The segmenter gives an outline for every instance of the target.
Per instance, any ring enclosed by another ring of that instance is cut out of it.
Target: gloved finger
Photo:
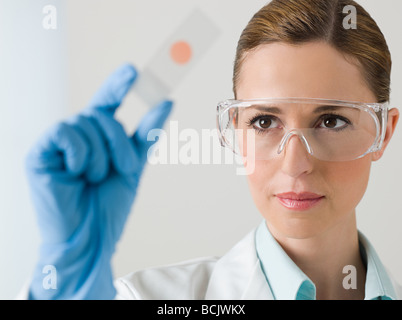
[[[88,161],[90,150],[84,137],[75,129],[71,126],[62,122],[55,126],[46,133],[29,153],[26,160],[27,167],[38,172],[43,172],[47,173],[51,172],[66,171],[76,177],[85,171]]]
[[[132,142],[127,135],[124,129],[120,123],[101,110],[94,110],[92,113],[92,118],[96,121],[98,129],[102,132],[102,136],[106,142],[107,147],[110,154],[110,158],[113,165],[117,172],[124,175],[133,173],[138,167],[139,161]]]
[[[87,168],[85,172],[85,176],[86,180],[90,182],[95,183],[102,181],[107,175],[109,170],[109,155],[101,133],[94,122],[90,117],[86,117],[82,115],[79,115],[72,118],[69,122],[75,128],[80,131],[87,141],[87,143],[90,147],[90,153]]]
[[[173,106],[173,102],[167,100],[162,102],[157,106],[152,109],[143,117],[134,134],[132,138],[135,146],[140,150],[142,154],[146,154],[150,146],[156,142],[152,141],[148,141],[148,134],[150,130],[155,129],[161,129],[169,116]]]
[[[124,64],[112,73],[105,81],[100,88],[93,97],[88,106],[90,109],[95,108],[99,108],[108,111],[112,116],[123,100],[128,91],[134,82],[137,76],[137,72],[133,66],[129,64]]]

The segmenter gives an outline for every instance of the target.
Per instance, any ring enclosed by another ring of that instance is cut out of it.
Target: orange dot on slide
[[[179,41],[174,43],[171,47],[170,54],[173,61],[179,64],[185,64],[190,61],[190,60],[192,56],[192,51],[191,47],[188,42],[184,41]]]

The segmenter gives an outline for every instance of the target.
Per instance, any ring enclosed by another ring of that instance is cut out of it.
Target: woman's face
[[[378,160],[383,152],[371,153],[360,159],[344,162],[327,162],[318,160],[309,155],[297,136],[293,136],[288,142],[281,156],[271,160],[256,160],[254,173],[247,175],[251,193],[256,204],[271,230],[291,238],[307,238],[323,233],[338,224],[350,220],[367,187],[372,161]],[[294,97],[303,98],[316,98],[376,103],[375,96],[365,83],[360,71],[356,65],[348,62],[343,55],[329,45],[322,42],[313,42],[296,46],[279,43],[264,45],[248,53],[243,63],[236,91],[237,99],[276,98]],[[387,144],[397,121],[397,115],[391,118],[385,144]],[[304,197],[311,200],[299,200]]]

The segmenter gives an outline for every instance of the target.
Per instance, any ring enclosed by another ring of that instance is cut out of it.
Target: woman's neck
[[[296,239],[286,237],[273,233],[274,237],[294,262],[313,282],[317,288],[316,295],[318,300],[327,299],[333,300],[338,299],[364,299],[366,273],[366,269],[361,259],[355,213],[349,216],[347,220],[320,234],[306,239]]]

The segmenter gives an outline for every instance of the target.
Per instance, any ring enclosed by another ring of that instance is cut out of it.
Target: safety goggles
[[[222,146],[230,148],[234,152],[244,157],[252,157],[258,160],[268,160],[280,156],[293,136],[297,137],[310,155],[320,160],[327,161],[347,161],[354,160],[381,149],[385,135],[388,111],[388,103],[364,103],[312,98],[271,98],[269,99],[237,100],[225,100],[218,104],[217,111],[217,125]]]

